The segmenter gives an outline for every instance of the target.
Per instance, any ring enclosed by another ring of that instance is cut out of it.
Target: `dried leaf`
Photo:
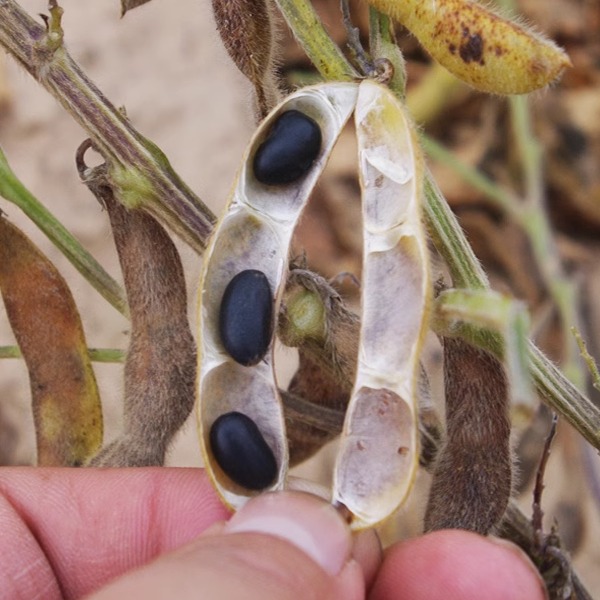
[[[53,265],[31,242],[24,234],[0,215],[0,286],[7,314],[29,372],[39,465],[79,466],[97,451],[102,442],[102,416],[100,400],[79,315],[70,291],[65,282]]]

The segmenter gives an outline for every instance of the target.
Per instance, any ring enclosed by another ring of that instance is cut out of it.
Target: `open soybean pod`
[[[281,489],[285,483],[288,455],[283,413],[273,366],[273,339],[274,325],[287,275],[288,254],[292,235],[299,217],[341,131],[355,107],[358,85],[349,83],[334,83],[302,89],[289,97],[274,109],[257,130],[246,152],[227,208],[216,228],[206,253],[199,302],[199,363],[197,384],[199,431],[206,467],[219,493],[230,507],[239,508],[247,498],[259,491]]]
[[[389,90],[372,81],[366,80],[360,84],[355,115],[359,152],[359,168],[362,191],[364,246],[363,253],[362,314],[357,371],[352,394],[347,411],[334,473],[333,501],[347,507],[353,515],[352,528],[372,527],[393,513],[408,495],[418,466],[417,387],[420,348],[427,329],[430,300],[430,282],[426,235],[421,215],[423,175],[423,162],[415,132],[402,106]]]

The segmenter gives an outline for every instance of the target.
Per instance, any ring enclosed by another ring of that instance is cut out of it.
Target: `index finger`
[[[93,469],[13,468],[3,467],[0,472],[0,587],[8,597],[44,598],[48,600],[80,597],[98,588],[118,575],[146,563],[156,556],[191,540],[212,524],[229,516],[213,490],[204,471],[199,469],[152,468],[122,469]]]

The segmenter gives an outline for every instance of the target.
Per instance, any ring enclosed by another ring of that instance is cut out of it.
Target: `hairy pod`
[[[130,467],[163,465],[168,446],[193,409],[196,359],[195,345],[189,326],[187,314],[187,295],[183,270],[177,249],[167,233],[153,217],[138,209],[129,210],[114,199],[111,189],[103,178],[102,166],[96,170],[80,173],[88,187],[105,207],[108,213],[123,275],[131,319],[131,336],[124,368],[124,425],[122,435],[103,449],[91,462],[92,466]]]
[[[246,152],[225,213],[218,223],[206,253],[199,298],[198,407],[199,434],[206,467],[219,493],[228,505],[237,509],[257,490],[231,478],[211,448],[210,436],[215,423],[222,415],[233,412],[240,413],[252,421],[273,454],[277,467],[277,477],[264,489],[279,489],[284,486],[288,463],[288,456],[283,411],[273,368],[272,340],[269,340],[268,349],[256,364],[245,366],[235,359],[224,344],[219,317],[226,288],[238,274],[248,270],[257,270],[263,274],[272,292],[273,314],[277,316],[287,274],[288,255],[293,231],[311,192],[326,163],[333,146],[355,105],[357,90],[356,84],[328,84],[304,89],[290,96],[269,115],[258,129]],[[282,114],[294,110],[307,116],[317,124],[321,133],[321,142],[318,153],[300,178],[291,183],[265,184],[255,174],[255,158]]]
[[[279,101],[279,93],[275,71],[274,51],[276,44],[273,19],[269,5],[269,0],[212,0],[214,17],[222,41],[228,53],[240,71],[248,78],[255,88],[258,120],[264,118],[268,112]]]
[[[565,52],[545,37],[529,28],[502,17],[473,0],[368,0],[370,4],[398,21],[411,31],[434,59],[460,79],[477,89],[495,94],[523,94],[542,88],[556,80],[571,63]]]
[[[452,528],[466,529],[485,535],[493,531],[502,519],[509,501],[512,485],[512,462],[510,444],[509,396],[507,380],[502,363],[490,354],[458,338],[444,338],[444,366],[446,409],[446,439],[436,461],[425,519],[425,531]]]

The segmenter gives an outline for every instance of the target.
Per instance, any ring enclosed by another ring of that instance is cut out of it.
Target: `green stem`
[[[393,33],[393,25],[389,17],[372,7],[369,7],[369,41],[371,54],[375,60],[380,59],[385,59],[392,65],[394,72],[392,77],[388,84],[391,90],[400,98],[404,100],[406,92],[406,66],[404,58],[396,43],[395,37]]]
[[[457,287],[471,289],[487,289],[489,285],[487,277],[465,237],[456,217],[448,205],[431,174],[427,173],[425,181],[425,201],[424,208],[426,221],[430,235],[436,247],[445,260],[451,272],[453,282]]]
[[[125,351],[117,349],[97,348],[88,348],[88,353],[91,360],[95,362],[108,363],[119,363],[124,361],[126,353]],[[0,359],[19,359],[23,357],[18,346],[0,346]]]
[[[360,76],[346,59],[340,49],[333,41],[323,26],[311,3],[307,0],[274,0],[297,40],[324,79],[328,81],[352,81]]]
[[[525,178],[526,208],[520,223],[529,239],[535,260],[544,282],[557,308],[562,325],[565,353],[563,368],[565,374],[579,386],[585,385],[585,377],[576,341],[569,333],[569,329],[574,326],[580,328],[580,321],[577,310],[579,305],[576,287],[565,274],[554,238],[545,200],[543,154],[532,127],[531,112],[527,97],[515,96],[509,99],[511,113],[513,134]]]
[[[72,59],[63,45],[63,34],[60,24],[61,9],[53,5],[50,10],[51,19],[47,30],[29,16],[14,0],[0,0],[0,45],[11,55],[42,85],[50,92],[88,133],[96,148],[103,156],[109,167],[109,172],[120,201],[129,208],[141,207],[165,223],[197,251],[202,252],[216,219],[212,213],[179,178],[160,149],[134,129],[124,115],[111,104]]]
[[[113,306],[124,315],[128,316],[127,302],[123,290],[119,285],[81,244],[23,185],[10,168],[4,154],[0,147],[0,195],[20,208],[65,256],[92,286]]]
[[[479,171],[463,161],[433,138],[423,134],[421,138],[421,143],[427,155],[432,159],[447,165],[467,183],[480,192],[495,206],[509,215],[519,223],[521,223],[523,216],[517,201],[511,193],[503,189],[495,182]]]
[[[427,176],[425,183],[425,217],[433,242],[450,269],[455,285],[470,289],[485,289],[490,288],[487,279],[465,237],[454,215],[431,177]],[[527,349],[529,360],[529,368],[538,392],[552,408],[558,412],[579,431],[579,433],[595,447],[600,450],[600,410],[567,379],[530,340]],[[502,356],[502,345],[500,337],[489,333],[480,339],[480,346],[494,352],[498,357]]]

